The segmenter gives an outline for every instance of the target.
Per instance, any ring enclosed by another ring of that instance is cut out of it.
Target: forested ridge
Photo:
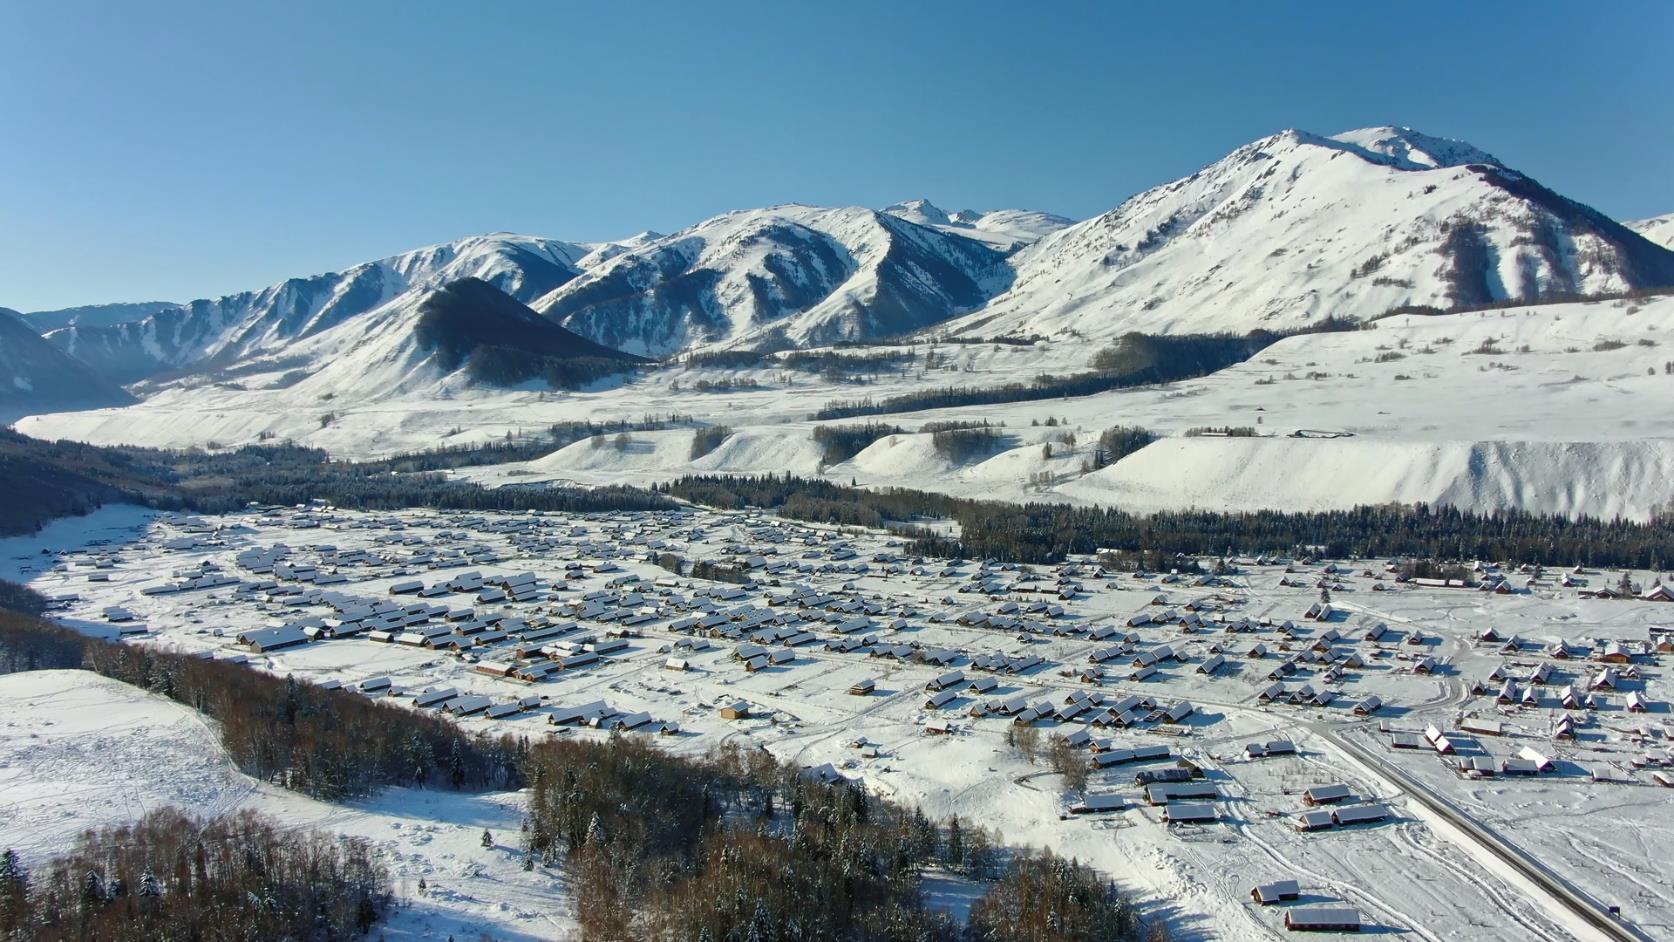
[[[525,841],[531,861],[568,863],[584,939],[602,941],[651,939],[699,942],[800,942],[823,939],[937,942],[1126,942],[1146,938],[1147,928],[1129,900],[1087,866],[1049,854],[1008,859],[996,834],[954,817],[940,823],[915,810],[877,799],[850,781],[819,781],[763,751],[723,743],[701,758],[672,757],[638,738],[614,737],[605,743],[553,739],[532,748],[528,765],[530,791]],[[936,867],[988,883],[967,927],[927,907],[918,886],[926,867]]]

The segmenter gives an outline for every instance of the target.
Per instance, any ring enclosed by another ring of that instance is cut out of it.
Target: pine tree
[[[963,830],[957,815],[950,817],[947,829],[946,850],[947,863],[950,868],[957,868],[963,865],[965,855]]]
[[[89,870],[83,880],[81,898],[82,906],[84,913],[91,913],[97,911],[108,901],[106,884],[102,875],[97,870]]]
[[[28,921],[29,893],[28,874],[15,851],[8,848],[0,856],[0,938],[9,939],[19,934]]]

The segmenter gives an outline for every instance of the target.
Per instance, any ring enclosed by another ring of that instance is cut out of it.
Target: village
[[[1625,938],[1674,931],[1673,862],[1660,849],[1674,832],[1674,736],[1666,665],[1674,655],[1674,593],[1653,574],[1475,564],[1470,579],[1402,579],[1400,560],[1202,559],[1168,572],[1114,572],[1091,556],[1049,566],[913,557],[893,534],[813,525],[756,513],[697,509],[587,515],[418,511],[352,512],[319,505],[250,508],[223,518],[153,513],[130,540],[101,540],[13,559],[66,625],[438,711],[470,727],[525,736],[647,736],[678,753],[739,741],[938,815],[958,814],[1026,844],[1048,845],[1195,910],[1275,931],[1393,929],[1440,940],[1476,927],[1483,938]]]

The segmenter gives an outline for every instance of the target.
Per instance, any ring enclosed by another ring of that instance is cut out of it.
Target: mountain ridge
[[[1291,129],[1251,142],[1189,176],[1138,193],[1104,214],[1054,233],[1011,257],[1018,276],[1011,289],[978,310],[934,328],[948,335],[1112,338],[1128,331],[1164,333],[1293,329],[1328,318],[1368,320],[1394,309],[1417,306],[1436,308],[1614,292],[1674,284],[1674,255],[1589,207],[1559,195],[1473,146],[1400,128],[1366,128],[1331,137]]]

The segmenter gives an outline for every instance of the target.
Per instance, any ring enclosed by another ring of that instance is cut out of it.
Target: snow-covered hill
[[[1012,274],[1001,253],[985,245],[870,209],[788,205],[723,214],[674,234],[620,252],[536,301],[533,306],[572,330],[608,347],[656,357],[694,347],[720,345],[785,346],[874,338],[916,330],[983,303],[1009,285]]]
[[[31,413],[68,411],[128,405],[136,400],[83,364],[68,356],[41,337],[22,316],[8,309],[0,308],[0,423],[8,423]]]
[[[1674,249],[1674,212],[1664,215],[1626,222],[1625,225],[1651,241],[1667,248]]]
[[[123,323],[140,320],[178,305],[174,302],[143,302],[98,304],[52,310],[30,312],[24,315],[26,322],[39,333],[44,333],[73,325],[88,327],[107,327]]]
[[[981,309],[937,329],[968,336],[1025,335],[1106,339],[1131,330],[1170,332],[1296,328],[1331,316],[1367,320],[1407,304],[1447,308],[1503,301],[1592,294],[1674,284],[1674,254],[1589,208],[1558,195],[1472,146],[1401,128],[1371,128],[1328,137],[1290,130],[1246,145],[1198,173],[1137,195],[1109,212],[1046,237],[1013,257],[1018,277],[1010,290]]]
[[[439,285],[468,277],[481,278],[524,302],[546,293],[580,273],[579,261],[594,250],[576,244],[501,233],[430,246],[337,272],[290,279],[262,290],[190,302],[135,321],[108,326],[75,324],[48,333],[49,340],[109,378],[126,384],[171,371],[230,366],[247,357],[280,355],[291,345],[371,311],[412,288]]]
[[[148,404],[169,413],[223,392],[280,411],[303,410],[326,427],[341,405],[367,407],[395,399],[447,401],[478,386],[492,386],[470,368],[473,356],[486,347],[512,358],[514,371],[530,358],[620,360],[625,371],[636,358],[592,343],[541,316],[485,280],[468,278],[438,286],[425,282],[364,313],[283,346],[270,354],[254,354],[229,365],[188,371],[147,384]],[[544,382],[533,378],[513,384],[531,390],[549,388]],[[234,439],[247,439],[252,432],[232,430]]]
[[[924,199],[913,199],[886,207],[883,212],[926,226],[983,243],[1000,251],[1009,253],[1038,241],[1045,236],[1074,224],[1074,220],[1048,213],[1028,210],[996,210],[985,212],[965,210],[948,213]]]

